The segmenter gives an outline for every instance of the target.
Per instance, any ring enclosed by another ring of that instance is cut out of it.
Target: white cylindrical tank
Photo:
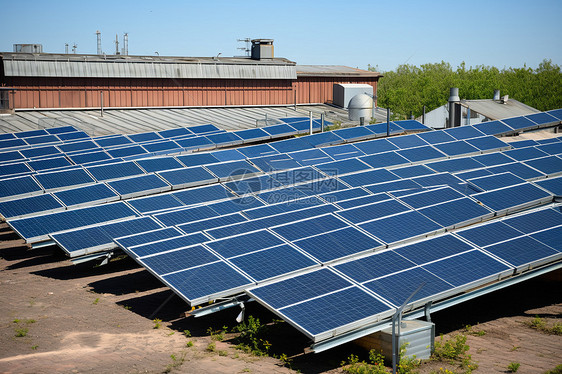
[[[370,120],[372,115],[373,99],[369,96],[365,94],[357,94],[350,100],[348,108],[349,118],[350,120],[357,121],[362,117],[364,117],[367,124]]]

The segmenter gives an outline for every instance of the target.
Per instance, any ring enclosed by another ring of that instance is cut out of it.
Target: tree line
[[[378,106],[389,108],[396,114],[408,116],[412,113],[415,117],[422,116],[424,104],[427,112],[447,103],[450,87],[458,87],[460,99],[491,99],[495,89],[499,89],[502,96],[506,95],[541,111],[562,108],[562,71],[559,65],[553,64],[551,60],[544,59],[536,69],[525,66],[521,68],[509,68],[499,69],[495,67],[481,65],[467,68],[464,62],[455,69],[447,62],[425,64],[418,66],[404,64],[392,71],[383,72],[384,77],[379,80],[378,93]],[[372,71],[377,71],[377,67],[368,67]]]

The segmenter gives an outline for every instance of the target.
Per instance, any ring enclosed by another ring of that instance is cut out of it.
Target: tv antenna
[[[72,47],[72,50],[74,54],[76,54],[77,46],[77,45],[75,42]]]
[[[249,57],[251,49],[250,48],[251,38],[245,38],[243,39],[237,39],[238,42],[243,42],[245,43],[245,47],[237,47],[238,50],[241,50],[245,52],[245,56]]]

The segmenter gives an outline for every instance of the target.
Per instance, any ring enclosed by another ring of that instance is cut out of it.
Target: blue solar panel
[[[6,149],[18,147],[24,147],[29,145],[22,139],[6,139],[4,140],[0,140],[0,149]]]
[[[357,282],[361,283],[410,268],[415,265],[414,263],[397,254],[392,251],[386,251],[382,252],[378,252],[369,256],[334,266],[334,268]]]
[[[491,151],[505,149],[509,148],[508,144],[493,136],[487,136],[485,137],[469,139],[465,140],[465,142],[473,146],[482,151]]]
[[[518,117],[510,118],[506,119],[502,119],[502,123],[503,122],[512,128],[518,130],[527,130],[535,128],[539,127],[538,126],[538,125],[530,120],[522,116]]]
[[[110,159],[113,157],[103,151],[95,151],[93,152],[83,153],[74,155],[68,157],[76,164],[81,164],[85,163],[98,161]]]
[[[464,253],[429,264],[423,266],[423,268],[438,276],[440,278],[457,287],[481,280],[491,276],[495,276],[510,269],[508,266],[477,250]]]
[[[96,143],[100,146],[105,148],[110,147],[118,146],[129,145],[133,143],[130,139],[122,135],[118,135],[120,136],[106,137],[108,138],[98,139],[94,139]]]
[[[549,175],[555,174],[562,173],[562,158],[555,156],[547,156],[549,157],[544,157],[526,161],[523,163],[533,168],[538,170],[543,173]]]
[[[562,154],[562,142],[557,141],[556,143],[544,144],[537,146],[536,148],[548,154],[553,155],[558,155]],[[22,152],[23,154],[23,151],[19,151]]]
[[[30,176],[22,176],[18,177],[0,180],[0,198],[2,198],[10,196],[14,196],[33,193],[42,193],[43,191],[40,185]]]
[[[62,153],[55,147],[53,146],[46,146],[42,147],[36,147],[27,149],[23,149],[19,151],[20,154],[28,158],[40,157],[42,156],[53,155],[57,155]],[[11,153],[18,153],[16,152],[8,152]]]
[[[49,135],[49,134],[46,130],[42,129],[38,129],[40,130],[33,130],[25,131],[14,133],[14,135],[18,138],[24,138],[42,136]]]
[[[392,166],[409,164],[410,162],[409,160],[400,155],[397,152],[391,151],[389,152],[379,153],[360,157],[359,160],[367,164],[373,168],[387,167]]]
[[[432,147],[433,146],[423,146],[421,147],[412,148],[401,150],[395,152],[405,158],[409,161],[413,163],[435,159],[444,158],[447,156]]]
[[[277,155],[264,156],[250,159],[249,161],[256,166],[261,170],[266,172],[296,168],[303,166],[286,154],[275,154]]]
[[[549,178],[542,180],[534,182],[537,185],[547,190],[551,193],[556,196],[562,196],[562,177],[559,177],[555,178]]]
[[[379,193],[381,194],[369,195],[338,202],[337,204],[340,208],[344,209],[348,209],[365,205],[371,204],[382,201],[391,199],[390,196],[384,193]]]
[[[4,152],[0,153],[0,162],[12,162],[14,163],[18,161],[25,160],[26,158],[20,152],[16,151],[10,151],[8,152]]]
[[[105,204],[92,207],[83,208],[26,218],[11,220],[10,224],[18,234],[28,242],[33,242],[46,239],[46,235],[50,233],[77,228],[78,227],[125,218],[132,217],[136,215],[126,204],[119,202],[117,203]]]
[[[59,149],[65,153],[79,151],[97,149],[95,148],[99,149],[99,146],[93,142],[88,140],[89,141],[85,141],[70,143],[63,144],[58,146]]]
[[[296,240],[333,230],[339,229],[347,226],[347,224],[333,215],[330,214],[325,215],[287,224],[273,228],[271,229],[290,241]]]
[[[250,195],[237,198],[233,198],[219,202],[214,203],[206,205],[215,211],[220,215],[228,214],[230,213],[239,212],[243,210],[264,206],[262,202],[253,196]]]
[[[299,164],[304,166],[323,163],[333,161],[333,159],[326,154],[320,149],[310,149],[294,152],[288,153],[287,155],[298,162]]]
[[[367,139],[375,137],[374,133],[365,127],[354,127],[350,128],[346,128],[333,131],[336,135],[343,139],[347,142],[351,141],[355,141]]]
[[[492,135],[505,134],[509,133],[513,131],[513,129],[507,126],[499,121],[491,121],[487,122],[483,122],[472,126],[479,131],[487,135]]]
[[[516,229],[524,233],[528,234],[555,226],[562,225],[562,215],[560,212],[560,207],[555,209],[545,209],[532,212],[526,214],[505,219],[503,222]]]
[[[327,147],[322,150],[335,160],[350,159],[348,158],[358,157],[366,155],[358,149],[355,145],[349,144],[340,145],[331,147]]]
[[[468,139],[471,138],[484,136],[485,134],[475,128],[471,126],[463,126],[459,127],[455,127],[444,130],[442,131],[453,137],[458,140]]]
[[[518,161],[522,161],[529,160],[536,158],[548,156],[548,154],[534,147],[527,147],[525,148],[519,148],[510,150],[503,152],[503,154],[512,158]]]
[[[42,136],[38,136],[25,138],[25,142],[26,142],[31,145],[45,144],[54,143],[59,143],[61,142],[59,138],[57,136],[53,135],[44,135]]]
[[[225,162],[239,160],[244,160],[247,158],[241,153],[235,149],[228,149],[224,150],[220,150],[211,152],[212,155],[220,161],[218,162]]]
[[[494,190],[473,195],[473,197],[496,212],[499,212],[511,208],[518,207],[524,205],[535,204],[539,201],[543,200],[548,201],[552,199],[552,195],[537,187],[529,183],[525,183],[496,190]]]
[[[392,169],[392,173],[402,178],[410,178],[418,176],[426,175],[436,173],[424,165],[411,165],[413,166],[408,166]]]
[[[395,124],[402,128],[406,130],[429,130],[429,128],[421,123],[421,122],[414,120],[403,120],[399,121],[394,121]]]
[[[266,230],[262,230],[222,239],[221,239],[207,243],[206,245],[213,250],[226,258],[244,254],[278,245],[284,242]]]
[[[486,176],[470,179],[468,179],[468,183],[476,187],[481,191],[487,191],[509,186],[524,183],[524,180],[516,176],[511,173],[502,173]]]
[[[201,150],[212,149],[216,148],[216,144],[210,140],[203,136],[197,136],[195,137],[180,139],[174,140],[178,145],[187,150]]]
[[[549,229],[529,235],[534,239],[539,241],[551,247],[559,252],[562,252],[562,225],[554,228]]]
[[[536,141],[539,145],[547,144],[558,143],[562,142],[562,137],[552,137],[554,138],[550,138],[540,139]]]
[[[446,282],[422,268],[414,268],[381,278],[365,283],[365,286],[379,295],[398,306],[402,305],[413,292],[417,290],[419,286],[423,284],[423,287],[414,295],[410,301],[411,303],[415,301],[423,299],[430,296],[434,296],[453,288],[450,284]]]
[[[193,133],[189,130],[185,128],[181,127],[180,128],[176,128],[160,131],[158,133],[161,137],[166,138],[171,138],[186,135],[192,135]]]
[[[214,132],[218,132],[223,131],[214,125],[210,124],[205,124],[203,125],[191,126],[190,125],[189,130],[195,134],[202,134]]]
[[[500,221],[496,221],[488,224],[476,226],[468,229],[456,232],[456,234],[464,238],[481,247],[489,245],[514,238],[523,235],[523,233],[511,227]]]
[[[554,109],[556,110],[552,110],[545,112],[555,117],[560,120],[562,120],[562,109]]]
[[[343,176],[338,179],[354,187],[385,182],[395,180],[400,178],[388,171],[384,169],[379,169],[373,170]]]
[[[402,190],[413,189],[417,189],[421,187],[420,185],[411,180],[407,179],[403,179],[401,180],[397,180],[389,182],[382,183],[370,185],[366,185],[365,188],[374,193],[386,192]]]
[[[369,195],[370,194],[360,187],[351,188],[339,191],[330,192],[318,195],[323,199],[330,203],[336,203],[339,201],[343,201],[345,200]]]
[[[45,131],[50,134],[58,134],[69,133],[78,131],[77,129],[72,126],[68,125],[70,126],[62,126],[50,128],[46,128]]]
[[[371,131],[376,134],[382,135],[386,135],[387,133],[391,134],[389,135],[400,134],[404,132],[404,130],[393,122],[389,122],[391,123],[381,123],[368,125],[364,126]]]
[[[322,178],[324,175],[315,169],[311,167],[300,167],[302,168],[288,170],[284,171],[280,171],[270,175],[284,185],[290,185],[300,183],[308,182]]]
[[[72,132],[59,134],[57,136],[60,140],[67,141],[81,139],[90,138],[89,135],[84,132],[80,131],[76,131]]]
[[[286,124],[279,124],[281,125],[276,125],[264,127],[263,130],[269,134],[273,137],[276,137],[292,135],[297,133],[296,129]]]
[[[485,169],[476,169],[478,170],[466,171],[468,172],[455,173],[455,176],[466,181],[466,180],[479,177],[493,175],[493,173]]]
[[[112,188],[123,198],[129,197],[140,193],[144,195],[152,193],[161,192],[172,189],[169,185],[156,175],[151,174],[128,178],[112,181],[106,183]]]
[[[436,131],[431,131],[418,134],[417,135],[418,137],[422,139],[426,142],[430,144],[436,144],[454,141],[456,139],[442,131],[434,130]]]
[[[451,188],[445,187],[432,190],[420,192],[413,193],[413,194],[400,197],[400,200],[411,206],[415,209],[417,209],[445,202],[464,197],[464,195]]]
[[[197,220],[216,216],[218,215],[216,212],[206,205],[196,207],[174,210],[168,212],[160,213],[153,216],[161,222],[166,226],[171,226],[186,223]]]
[[[2,202],[0,202],[0,214],[6,219],[51,210],[57,210],[64,209],[64,206],[55,198],[49,194],[45,194],[34,196]]]
[[[161,275],[210,263],[217,261],[219,258],[210,252],[204,247],[200,245],[195,245],[190,247],[159,254],[152,256],[143,258],[140,260],[144,266],[150,269],[156,274]]]
[[[37,174],[34,176],[41,185],[47,190],[65,187],[83,185],[83,184],[94,183],[95,181],[85,170],[81,169],[71,169],[73,170],[68,170],[45,173]]]
[[[132,146],[123,147],[108,149],[107,152],[113,157],[129,157],[141,155],[148,155],[148,151],[141,146],[139,145],[134,145]]]
[[[216,299],[216,295],[228,290],[241,289],[248,286],[253,283],[249,279],[241,274],[222,261],[166,275],[162,277],[167,284],[186,299],[192,305],[211,300]]]
[[[221,180],[228,180],[233,178],[246,177],[251,176],[255,174],[261,172],[246,161],[231,161],[233,162],[228,162],[209,165],[205,166],[208,169]]]
[[[272,178],[268,175],[263,175],[258,177],[248,178],[242,179],[224,183],[224,185],[239,195],[243,195],[271,189],[276,187],[280,187],[281,183]]]
[[[317,263],[299,252],[290,246],[285,244],[264,250],[233,258],[229,260],[233,264],[257,281],[261,281],[281,275],[308,268],[317,265]]]
[[[252,146],[242,147],[237,150],[248,158],[258,157],[272,155],[279,153],[268,144],[260,144]]]
[[[157,173],[176,189],[187,187],[196,186],[213,183],[218,181],[218,179],[201,166],[192,167],[165,171]]]
[[[222,215],[218,217],[212,217],[176,226],[187,234],[194,233],[199,231],[208,230],[214,228],[233,224],[246,221],[247,220],[244,216],[239,213],[234,213],[232,214]]]
[[[518,162],[512,162],[514,163],[500,165],[496,166],[490,167],[486,169],[494,174],[497,174],[505,172],[509,172],[521,178],[526,180],[540,177],[544,177],[544,174],[522,163]]]
[[[545,259],[551,256],[558,255],[559,252],[548,246],[530,237],[524,236],[505,242],[500,243],[485,247],[485,250],[517,267],[537,261]]]
[[[424,146],[428,144],[422,139],[415,135],[404,135],[406,136],[401,136],[388,138],[388,141],[396,146],[401,149],[405,149]]]
[[[98,183],[87,186],[69,189],[53,193],[53,194],[67,206],[97,202],[106,202],[119,199],[118,195],[106,185],[102,183]]]
[[[201,153],[199,154],[181,155],[176,157],[180,162],[187,166],[195,166],[216,163],[220,162],[219,160],[209,153]]]
[[[510,145],[514,148],[524,148],[537,145],[540,144],[536,141],[531,139],[527,139],[525,140],[524,140],[509,142],[509,146]]]
[[[252,129],[242,130],[236,131],[236,135],[243,139],[245,143],[248,142],[255,142],[270,139],[270,135],[262,129],[260,128],[256,128]]]
[[[472,246],[457,238],[451,235],[444,235],[442,236],[401,247],[394,250],[398,254],[419,265],[468,251],[474,248]]]
[[[86,168],[98,181],[102,181],[131,176],[145,174],[143,170],[137,165],[132,161],[106,165],[92,166]]]
[[[328,131],[330,132],[319,133],[300,138],[309,144],[314,147],[319,147],[332,145],[344,143],[345,141],[334,132]]]
[[[435,232],[443,228],[417,211],[410,211],[392,216],[379,219],[358,225],[363,229],[380,239],[389,244],[411,238]]]
[[[468,157],[462,158],[456,158],[440,161],[430,163],[425,165],[438,172],[456,172],[460,171],[480,168],[484,167],[484,165],[472,158]]]
[[[214,134],[210,135],[206,135],[205,137],[212,142],[218,145],[224,146],[225,145],[234,145],[241,144],[243,143],[243,139],[238,136],[234,133],[225,132],[225,133]]]
[[[154,172],[176,169],[185,167],[178,161],[172,157],[161,157],[157,158],[154,158],[138,160],[135,162],[144,169],[147,173]]]
[[[177,230],[170,232],[165,232],[164,237],[159,238],[162,234],[161,230],[159,231],[154,231],[151,233],[158,233],[155,235],[150,233],[140,234],[148,236],[149,239],[155,239],[146,241],[137,245],[130,245],[126,246],[127,252],[136,257],[150,256],[156,254],[172,250],[191,246],[202,243],[209,240],[203,233],[196,233],[188,235],[182,235],[177,233]],[[120,244],[131,242],[126,240],[119,239]],[[138,242],[134,236],[133,240]]]
[[[345,326],[363,319],[373,316],[389,309],[389,307],[364,291],[356,287],[352,287],[298,304],[287,307],[281,310],[281,312],[285,319],[295,324],[307,332],[308,335],[312,337],[337,328],[341,329]],[[331,310],[331,313],[326,313],[325,310]]]
[[[19,162],[21,163],[17,163],[0,165],[0,178],[4,178],[9,176],[13,176],[31,174],[32,170],[23,162]]]
[[[346,174],[360,171],[370,169],[370,166],[362,162],[357,159],[348,159],[336,161],[315,165],[315,167],[326,174],[330,176],[338,176]]]
[[[308,133],[310,130],[310,119],[308,118],[296,118],[291,120],[287,119],[280,119],[288,123],[293,127],[300,133]],[[312,125],[313,131],[319,130],[321,125],[321,123],[317,120],[312,119]]]
[[[28,161],[26,164],[34,170],[37,171],[52,169],[61,168],[74,165],[64,157],[57,157],[55,158],[51,158],[34,161]]]
[[[150,217],[142,217],[129,220],[106,224],[87,228],[79,229],[51,235],[58,245],[72,257],[114,248],[115,246],[113,239],[119,237],[156,229],[162,227]]]
[[[444,185],[457,185],[464,182],[460,179],[448,173],[441,173],[439,174],[434,174],[426,176],[423,176],[412,178],[413,181],[424,187]]]
[[[13,139],[15,138],[14,134],[12,133],[1,133],[0,136],[0,140]]]
[[[480,153],[479,149],[471,145],[464,141],[461,140],[453,142],[437,144],[433,146],[438,149],[442,152],[450,156],[456,156],[464,154]]]
[[[286,140],[278,141],[270,144],[273,148],[282,153],[287,153],[307,149],[314,148],[311,145],[300,137],[301,138],[294,138]]]
[[[122,248],[127,249],[134,246],[138,246],[158,241],[165,239],[182,236],[183,234],[181,231],[174,227],[167,227],[122,237],[120,237],[113,240]],[[134,254],[134,251],[127,251],[128,254]],[[200,235],[205,235],[201,234],[197,234]]]
[[[454,201],[450,201],[424,208],[419,210],[419,212],[444,227],[458,227],[459,224],[467,224],[484,218],[485,217],[490,217],[494,214],[488,210],[469,198],[463,198]]]
[[[167,194],[163,195],[160,195],[143,198],[138,198],[129,200],[126,202],[141,213],[145,213],[157,211],[166,209],[170,209],[184,206],[184,204],[177,199],[171,194]]]
[[[285,202],[289,202],[295,200],[307,197],[308,195],[304,192],[300,190],[293,187],[289,187],[279,190],[275,190],[264,192],[259,193],[257,196],[268,204],[273,204]]]
[[[143,144],[143,146],[148,152],[155,153],[165,153],[178,152],[183,148],[179,144],[171,140],[166,141],[162,141],[150,143]]]
[[[471,157],[471,158],[486,166],[492,166],[504,164],[513,162],[513,159],[510,158],[506,156],[502,153],[487,153],[489,154],[485,154],[474,156]]]
[[[370,237],[353,227],[349,227],[292,242],[306,252],[323,263],[324,263],[366,251],[373,250],[382,246],[382,243]],[[329,242],[329,246],[325,245]]]
[[[155,132],[147,132],[145,133],[133,134],[129,134],[128,137],[132,140],[137,143],[139,143],[156,140],[161,140],[162,138]]]
[[[355,143],[354,146],[364,153],[367,154],[373,154],[391,151],[399,149],[398,147],[391,143],[386,139],[377,139],[375,140],[366,141],[358,143]]]
[[[337,215],[357,224],[363,222],[391,215],[409,210],[409,208],[395,200],[390,200],[364,205],[336,212]],[[381,197],[385,195],[377,195]]]

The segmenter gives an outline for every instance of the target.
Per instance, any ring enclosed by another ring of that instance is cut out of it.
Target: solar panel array
[[[60,171],[0,180],[1,214],[10,217],[8,224],[30,244],[52,239],[72,258],[121,248],[193,306],[246,292],[317,342],[388,317],[421,282],[425,285],[411,302],[413,307],[445,298],[561,258],[562,214],[559,207],[547,206],[562,190],[562,138],[511,146],[492,135],[509,133],[561,123],[546,112],[541,116],[331,146],[352,139],[366,139],[366,131],[384,130],[379,124],[246,147],[202,153],[116,162]],[[408,127],[422,130],[415,122],[392,123],[391,132],[402,132]],[[307,121],[286,121],[294,128],[304,132]],[[111,145],[124,141],[119,136],[96,140]],[[9,195],[15,185],[22,187],[16,199]],[[260,139],[260,132],[245,130],[254,139]],[[61,189],[64,180],[76,187]]]

